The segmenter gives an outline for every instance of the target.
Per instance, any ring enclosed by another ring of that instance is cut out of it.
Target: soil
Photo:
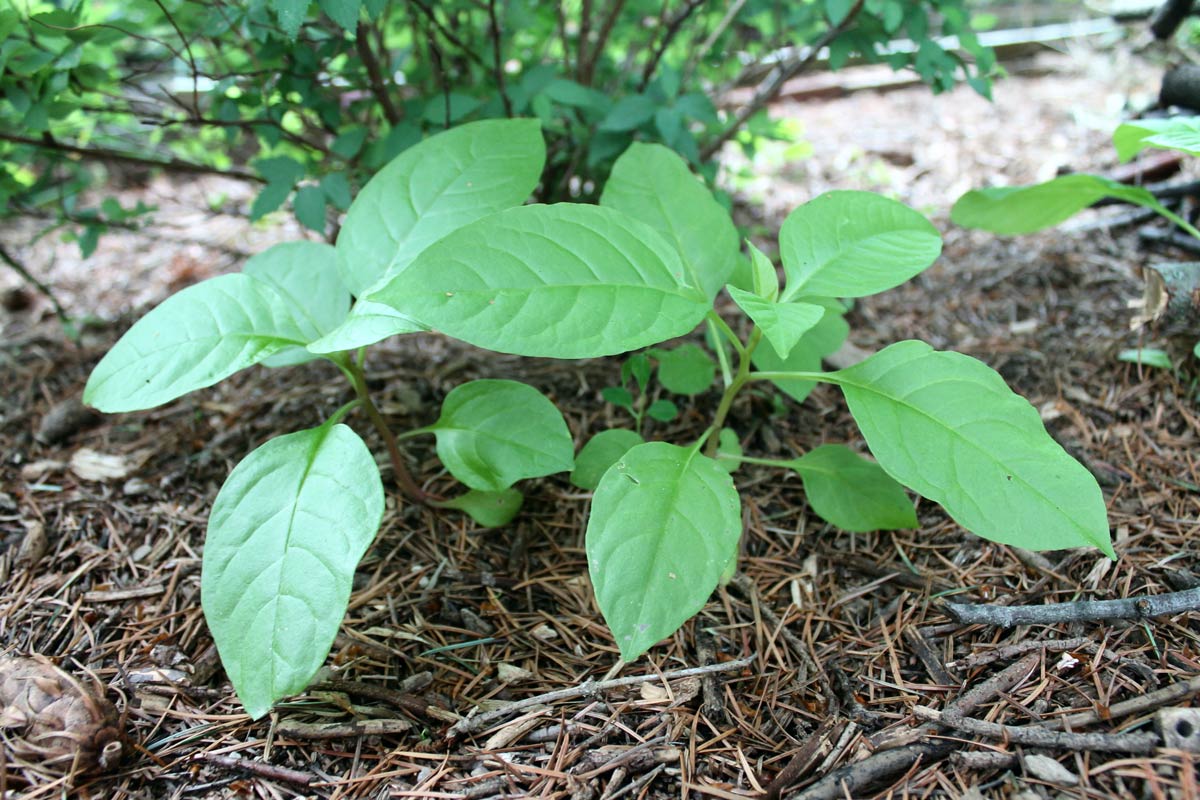
[[[234,268],[268,242],[303,235],[286,223],[253,228],[242,221],[251,191],[236,183],[161,178],[119,190],[160,208],[153,228],[107,235],[94,258],[80,263],[73,245],[35,236],[38,221],[18,221],[0,234],[75,314],[92,318],[78,346],[68,341],[42,301],[0,317],[0,646],[7,655],[47,657],[116,704],[126,738],[123,760],[96,773],[58,776],[46,765],[5,747],[0,797],[337,797],[551,798],[936,797],[1197,797],[1196,754],[1182,749],[1106,753],[1095,739],[1038,741],[934,727],[928,717],[985,689],[965,716],[1024,729],[1050,729],[1067,714],[1097,712],[1072,730],[1101,735],[1149,731],[1158,705],[1187,707],[1200,688],[1200,621],[1194,611],[1139,621],[1111,620],[1002,628],[953,623],[943,602],[1052,603],[1158,594],[1198,585],[1200,485],[1195,452],[1200,426],[1192,368],[1152,369],[1116,360],[1119,350],[1156,341],[1128,328],[1140,293],[1139,267],[1181,254],[1145,251],[1132,231],[1092,227],[1007,239],[952,228],[945,209],[973,185],[1046,179],[1062,168],[1103,172],[1116,164],[1106,138],[1123,110],[1152,98],[1161,68],[1120,42],[1047,54],[996,87],[992,105],[963,88],[937,98],[918,88],[776,107],[775,114],[801,121],[810,150],[765,147],[753,164],[731,151],[728,182],[765,245],[790,207],[832,187],[883,189],[928,212],[946,234],[945,256],[903,288],[858,302],[852,314],[854,344],[869,351],[908,337],[968,353],[989,363],[1039,410],[1051,434],[1095,473],[1106,494],[1118,561],[1089,550],[1033,554],[972,537],[927,501],[919,503],[919,530],[873,534],[838,533],[809,512],[796,477],[750,467],[737,472],[746,522],[739,576],[674,636],[623,668],[591,595],[581,541],[588,498],[560,476],[528,483],[526,507],[510,526],[483,531],[466,518],[390,500],[381,533],[358,571],[351,605],[320,683],[256,723],[245,716],[218,663],[199,606],[199,569],[208,509],[221,482],[241,456],[273,435],[320,423],[350,392],[333,368],[255,369],[154,411],[98,418],[75,407],[90,368],[139,312],[179,287]],[[529,381],[560,405],[577,440],[623,420],[597,393],[617,381],[617,359],[565,362],[495,356],[435,336],[408,336],[374,347],[368,362],[377,403],[397,431],[430,423],[445,392],[468,378],[503,377]],[[786,458],[827,442],[862,443],[839,395],[826,386],[801,405],[746,395],[730,415],[748,453]],[[460,737],[446,736],[456,717],[620,674],[646,680],[538,704]],[[715,391],[678,400],[683,414],[672,424],[651,423],[650,436],[682,442],[701,431],[717,400]],[[432,493],[456,492],[426,443],[417,439],[409,454],[413,471]],[[883,758],[897,766],[874,786],[831,783],[840,768],[855,781]],[[663,672],[715,664],[703,678],[661,679]],[[312,739],[315,723],[343,725],[342,738]],[[350,418],[377,454],[384,448],[363,418]],[[1164,701],[1149,693],[1187,681],[1191,687]],[[366,721],[392,733],[351,736]]]

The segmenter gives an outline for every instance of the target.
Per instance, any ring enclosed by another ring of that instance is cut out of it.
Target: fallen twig
[[[1043,605],[1015,606],[945,603],[944,610],[960,624],[982,624],[1006,627],[1021,625],[1123,619],[1143,619],[1191,611],[1200,610],[1200,588],[1183,591],[1114,600],[1084,601]]]
[[[356,721],[329,723],[307,723],[290,720],[281,721],[274,730],[279,735],[299,739],[321,740],[380,735],[393,735],[408,732],[413,725],[405,719],[365,719]]]
[[[259,777],[277,780],[300,785],[308,785],[314,780],[315,776],[305,772],[249,759],[213,754],[200,754],[197,759],[223,768],[245,772]]]
[[[1038,641],[1023,641],[978,653],[974,653],[946,664],[947,668],[970,670],[1000,660],[1005,660],[1023,655],[1031,651],[1060,652],[1081,648],[1093,641],[1090,637],[1076,637],[1072,638]]]
[[[1152,692],[1111,705],[1103,712],[1094,710],[1077,713],[1047,721],[1044,726],[1054,729],[1066,727],[1071,728],[1083,727],[1098,722],[1146,712],[1183,700],[1200,693],[1200,676],[1185,680]]]
[[[1033,747],[1098,752],[1144,754],[1153,751],[1160,743],[1159,735],[1152,733],[1109,734],[1105,733],[1076,733],[1052,730],[1041,726],[1022,726],[1008,725],[971,718],[951,709],[942,712],[929,708],[919,706],[913,709],[916,716],[945,725],[962,732],[984,737]]]
[[[577,686],[550,692],[516,701],[496,709],[461,719],[447,731],[447,737],[454,738],[477,731],[516,712],[534,705],[552,703],[584,696],[591,696],[607,690],[649,682],[653,683],[720,672],[734,671],[750,666],[756,660],[754,655],[739,660],[665,672],[660,674],[633,676],[602,681],[587,680]]]

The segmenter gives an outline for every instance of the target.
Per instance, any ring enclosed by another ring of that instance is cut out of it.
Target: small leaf
[[[781,359],[772,347],[757,347],[752,355],[753,366],[759,371],[780,372],[799,371],[808,372],[821,371],[822,359],[838,350],[849,334],[849,326],[840,312],[830,303],[826,308],[826,312],[817,324],[801,337],[785,359]],[[803,402],[816,385],[813,381],[797,379],[772,380],[775,386],[797,402]]]
[[[436,435],[439,458],[454,477],[471,488],[489,492],[500,492],[519,480],[572,470],[574,450],[573,441],[560,412],[547,398],[531,386],[510,380],[477,380],[457,386],[445,397],[440,418],[428,429]]]
[[[658,106],[654,100],[645,94],[632,94],[621,97],[600,123],[598,129],[604,131],[624,132],[636,129],[643,125],[652,119]]]
[[[429,245],[463,225],[500,210],[521,204],[535,187],[541,175],[546,152],[537,120],[489,120],[462,125],[434,136],[404,151],[372,178],[352,203],[336,243],[343,280],[354,294],[361,297],[368,287],[402,270]]]
[[[229,274],[207,280],[174,294],[133,325],[92,371],[84,392],[83,401],[107,413],[148,409],[167,402],[196,389],[207,387],[284,349],[307,344],[307,335],[283,299],[270,285],[243,274]]]
[[[359,12],[363,0],[318,0],[321,10],[347,32],[353,34],[357,28]]]
[[[309,341],[315,341],[337,328],[347,316],[350,304],[350,295],[338,276],[336,254],[333,247],[324,243],[299,241],[279,243],[248,259],[242,272],[271,286],[287,304],[292,316]],[[306,348],[289,348],[264,360],[264,364],[271,367],[297,364],[310,360],[314,357]]]
[[[267,183],[256,197],[251,206],[250,213],[250,218],[252,222],[259,220],[264,216],[276,210],[286,201],[292,190],[292,185],[283,183]]]
[[[367,128],[363,126],[354,126],[340,133],[330,145],[330,151],[348,160],[354,158],[362,148],[369,133]]]
[[[385,305],[363,298],[356,302],[348,315],[340,325],[321,338],[309,343],[307,348],[311,353],[324,354],[353,350],[376,343],[393,335],[426,331],[428,328]]]
[[[1151,193],[1140,187],[1128,186],[1101,176],[1082,174],[1069,174],[1038,185],[1019,187],[996,187],[970,191],[958,199],[952,208],[951,219],[957,225],[1009,235],[1030,233],[1057,225],[1100,200],[1109,197],[1156,210],[1162,207]]]
[[[654,349],[649,352],[650,356],[658,361],[658,378],[663,387],[676,394],[695,395],[705,391],[711,387],[715,378],[716,368],[710,356],[698,344],[686,343],[670,350]]]
[[[1133,363],[1171,370],[1174,366],[1168,353],[1162,349],[1152,348],[1143,348],[1139,349],[1127,349],[1120,352],[1117,357],[1120,361]]]
[[[349,183],[345,173],[339,172],[327,174],[320,179],[320,187],[330,203],[340,210],[346,210],[351,205],[352,199]]]
[[[631,408],[633,403],[633,397],[629,390],[623,387],[605,387],[601,389],[601,395],[604,400],[612,405],[624,408]]]
[[[761,250],[747,240],[747,246],[749,250],[752,277],[751,284],[754,294],[765,300],[773,302],[778,299],[780,291],[778,276],[775,266]]]
[[[1092,545],[1113,556],[1104,499],[1094,477],[1047,434],[1037,411],[1025,399],[1013,393],[998,374],[979,361],[958,353],[935,351],[919,340],[896,343],[853,366],[830,375],[841,386],[851,411],[880,465],[898,481],[942,505],[960,525],[987,539],[1038,551]]]
[[[256,170],[269,184],[282,184],[290,188],[304,176],[305,170],[303,164],[293,158],[286,156],[273,157],[257,159],[252,163]]]
[[[377,465],[363,442],[347,425],[331,424],[275,438],[250,453],[230,474],[212,506],[203,555],[201,584],[204,613],[226,671],[250,717],[261,718],[278,699],[302,691],[325,660],[346,611],[356,566],[375,536],[383,515],[384,495]]]
[[[918,524],[913,505],[903,488],[877,464],[862,457],[843,445],[823,445],[790,462],[789,466],[801,476],[808,501],[813,510],[825,520],[846,531],[862,532],[916,528]]]
[[[606,472],[595,492],[585,539],[589,570],[596,598],[625,661],[632,661],[702,609],[723,573],[736,558],[741,531],[740,499],[729,475],[719,464],[695,451],[660,442],[636,445]]]
[[[325,211],[326,201],[324,192],[318,186],[304,186],[296,192],[293,202],[293,208],[298,221],[303,225],[311,230],[321,233],[325,231],[326,221]]]
[[[678,415],[678,407],[670,400],[661,399],[653,402],[647,409],[646,414],[653,419],[660,422],[669,422],[675,419]]]
[[[626,383],[632,376],[640,392],[645,392],[649,382],[652,367],[648,356],[644,353],[638,353],[631,356],[622,364],[620,372],[622,383]]]
[[[741,465],[739,458],[744,454],[737,432],[730,428],[724,428],[720,431],[718,443],[718,457],[717,462],[721,467],[731,474],[737,471]],[[731,458],[723,458],[719,456],[728,456]]]
[[[524,496],[518,489],[508,488],[498,492],[489,492],[472,489],[464,494],[438,504],[439,507],[460,510],[467,514],[478,524],[487,528],[497,528],[506,525],[516,516],[523,504]]]
[[[623,429],[609,429],[596,434],[586,443],[575,459],[575,466],[570,477],[571,484],[586,490],[594,490],[607,470],[625,455],[630,448],[643,443],[642,437],[634,431]]]
[[[682,335],[695,328],[711,305],[697,291],[683,283],[679,257],[657,233],[636,220],[612,209],[580,204],[532,205],[504,210],[456,230],[421,253],[410,266],[368,296],[447,335],[498,352],[557,358],[587,358],[622,353]]]
[[[311,0],[270,0],[272,9],[276,12],[281,28],[289,39],[295,40]]]
[[[601,205],[624,212],[651,226],[674,246],[683,260],[690,283],[701,288],[710,302],[728,280],[735,266],[739,248],[737,231],[729,215],[679,156],[662,145],[635,143],[629,147],[614,165],[600,201]]]
[[[1121,124],[1113,134],[1113,143],[1121,162],[1126,162],[1135,155],[1148,147],[1175,150],[1193,156],[1200,155],[1200,117],[1175,117],[1137,120]]]
[[[761,330],[780,358],[785,360],[804,334],[813,328],[824,316],[826,309],[818,304],[800,302],[778,303],[767,301],[752,293],[743,291],[732,285],[725,288],[735,302]]]
[[[781,298],[784,302],[803,295],[829,297],[859,297],[881,292],[901,284],[931,265],[941,252],[941,236],[924,216],[901,203],[869,192],[855,191],[834,191],[823,194],[794,210],[780,228],[780,251],[787,282]]]

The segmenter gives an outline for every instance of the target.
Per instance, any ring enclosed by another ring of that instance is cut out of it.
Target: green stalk
[[[396,438],[370,397],[360,359],[343,367],[343,371],[349,375],[357,397],[372,424],[383,439],[392,465],[395,480],[402,493],[418,503],[424,503],[427,495],[417,484],[407,468]]]
[[[713,422],[705,436],[709,437],[705,451],[708,457],[715,457],[719,443],[719,435],[711,435],[720,431],[738,393],[753,377],[750,371],[752,355],[762,338],[762,332],[756,326],[752,331],[747,344],[744,346],[725,322],[714,314],[710,318],[719,320],[718,328],[731,338],[739,357],[737,371],[732,380],[726,388],[719,403]]]

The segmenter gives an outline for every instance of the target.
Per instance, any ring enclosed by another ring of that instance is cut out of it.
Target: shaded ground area
[[[912,336],[983,358],[1039,409],[1051,433],[1098,476],[1108,501],[1119,561],[1085,550],[1033,555],[972,538],[928,502],[918,506],[922,529],[894,534],[840,534],[809,513],[797,478],[748,467],[736,474],[746,521],[740,576],[677,634],[617,674],[647,679],[598,691],[585,682],[610,678],[618,653],[592,601],[581,541],[587,498],[561,476],[533,483],[519,519],[503,530],[479,530],[467,518],[389,502],[382,532],[358,572],[351,606],[322,682],[256,724],[243,715],[217,662],[199,607],[199,561],[207,512],[219,485],[241,456],[274,434],[317,424],[350,396],[333,367],[248,372],[157,411],[106,418],[45,445],[33,436],[53,408],[79,395],[90,368],[131,319],[120,315],[169,289],[237,266],[238,256],[281,234],[221,222],[225,249],[206,247],[208,213],[184,225],[190,244],[121,233],[83,270],[50,240],[22,252],[33,268],[56,263],[49,275],[73,306],[121,320],[89,329],[81,347],[68,345],[40,309],[6,318],[0,382],[0,642],[6,652],[44,655],[77,672],[91,671],[123,713],[130,744],[118,769],[77,783],[91,797],[437,797],[680,798],[873,796],[865,789],[840,790],[828,776],[890,759],[894,768],[879,791],[910,797],[1197,797],[1195,755],[1183,751],[1113,752],[1052,736],[1038,746],[934,725],[930,716],[955,709],[976,720],[1051,730],[1069,714],[1071,730],[1100,734],[1146,730],[1154,708],[1120,704],[1200,675],[1200,628],[1193,613],[1140,622],[1073,623],[1000,629],[951,623],[943,600],[1021,604],[1154,594],[1196,585],[1200,476],[1196,475],[1197,407],[1191,379],[1118,362],[1114,352],[1139,341],[1128,329],[1138,265],[1159,256],[1139,250],[1135,237],[1096,231],[1005,240],[949,229],[944,259],[907,287],[861,302],[852,314],[854,344],[870,350]],[[1002,175],[1012,182],[1048,177],[1060,166],[1100,170],[1112,165],[1103,133],[1082,123],[1116,113],[1123,99],[1152,85],[1155,69],[1117,50],[1045,58],[1038,77],[1015,77],[997,88],[997,107],[962,91],[938,99],[914,89],[778,109],[804,119],[815,157],[774,163],[772,177],[740,186],[746,198],[767,203],[760,221],[773,232],[789,207],[829,187],[884,188],[923,208],[944,210],[959,191]],[[429,424],[444,394],[467,378],[506,377],[530,382],[558,403],[578,440],[625,421],[598,396],[617,377],[617,360],[568,363],[487,355],[436,337],[412,336],[375,348],[369,362],[377,401],[396,430]],[[800,406],[748,393],[730,414],[747,453],[786,457],[828,442],[862,443],[839,395],[826,386]],[[649,436],[682,442],[701,431],[717,400],[716,390],[684,401],[678,421],[649,428]],[[39,779],[36,762],[3,765],[10,797],[61,796],[66,784]],[[471,712],[576,687],[458,736],[447,735],[456,720]],[[414,470],[435,494],[455,491],[425,442],[410,450]],[[668,681],[663,672],[748,659],[735,669]],[[164,206],[206,188],[154,185]],[[350,418],[378,454],[384,450],[363,418]],[[388,735],[326,737],[338,733],[389,729]],[[1161,705],[1188,705],[1187,691]]]

